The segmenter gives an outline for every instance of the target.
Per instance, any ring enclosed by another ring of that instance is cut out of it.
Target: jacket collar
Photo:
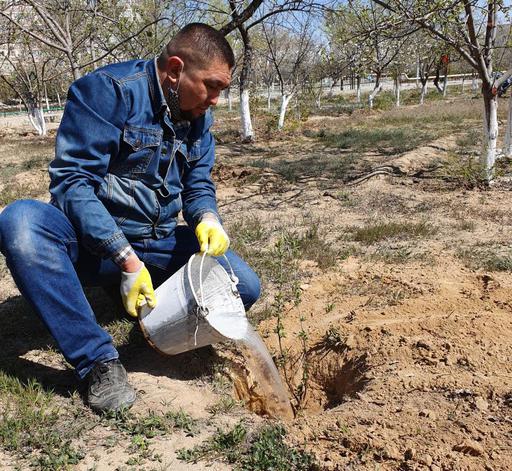
[[[168,110],[168,106],[165,98],[163,92],[159,79],[157,71],[157,63],[156,65],[157,58],[155,57],[154,59],[147,62],[147,74],[149,85],[150,92],[151,96],[151,100],[155,114],[159,114],[164,113]]]

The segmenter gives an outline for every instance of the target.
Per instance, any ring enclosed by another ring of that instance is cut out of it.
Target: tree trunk
[[[249,89],[241,89],[240,102],[240,108],[242,128],[242,138],[244,142],[252,142],[254,139],[254,134],[252,126],[250,110],[249,97]]]
[[[436,73],[435,77],[433,81],[434,86],[435,86],[439,93],[443,93],[443,89],[441,88],[439,84],[440,74],[440,68],[438,65],[436,68]]]
[[[60,95],[58,91],[57,92],[57,97],[59,109],[60,108],[62,107]]]
[[[462,79],[462,85],[461,92],[464,93],[465,83],[465,76],[463,76]]]
[[[45,82],[44,84],[44,91],[45,95],[46,109],[49,113],[50,110],[49,99],[48,100],[47,87]]]
[[[271,109],[271,86],[269,83],[267,86],[267,111],[270,111]]]
[[[395,79],[395,96],[396,100],[395,103],[396,107],[400,107],[400,99],[401,83],[400,76],[398,73],[397,76]]]
[[[448,76],[447,78],[448,72],[446,71],[444,76],[443,83],[443,97],[445,97],[447,96],[447,92]]]
[[[37,107],[30,107],[28,110],[28,117],[30,122],[34,128],[40,136],[46,136],[47,132],[46,125],[44,118],[44,114],[43,110],[41,106]]]
[[[357,103],[361,103],[361,79],[360,75],[357,75],[356,80],[356,99]]]
[[[427,93],[428,81],[428,79],[423,79],[425,80],[421,80],[422,88],[421,86],[420,101],[420,105],[422,105],[424,104],[424,100]]]
[[[503,152],[504,156],[509,158],[512,157],[512,93],[509,99],[509,101],[507,124]]]
[[[247,31],[243,26],[239,26],[239,30],[243,41],[244,47],[243,63],[240,75],[240,107],[242,130],[242,138],[243,142],[253,142],[255,138],[252,124],[249,100],[249,81],[252,64],[253,51],[249,35]]]
[[[416,88],[419,88],[420,84],[420,60],[418,56],[416,63]]]
[[[226,90],[226,96],[228,104],[228,109],[230,113],[232,110],[232,100],[231,87],[228,87]]]
[[[289,102],[293,96],[293,92],[292,94],[283,93],[282,95],[282,99],[280,112],[278,124],[278,129],[282,129],[284,125],[284,121],[287,108]]]
[[[473,93],[476,93],[478,89],[476,76],[477,75],[473,74],[472,81],[472,89]]]
[[[329,89],[328,96],[331,97],[332,97],[334,88],[337,82],[337,80],[335,79],[333,79]]]
[[[491,91],[490,86],[483,90],[484,112],[484,136],[483,149],[481,157],[481,163],[485,172],[485,177],[487,181],[491,181],[494,176],[494,169],[496,157],[496,148],[498,133],[497,109],[498,105],[497,97]]]
[[[368,101],[370,109],[374,108],[373,107],[373,103],[374,99],[381,90],[381,86],[380,81],[381,73],[379,72],[377,73],[376,74],[376,80],[374,90],[370,94],[368,98]]]

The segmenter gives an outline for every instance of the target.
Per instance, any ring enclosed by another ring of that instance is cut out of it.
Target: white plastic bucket
[[[186,264],[155,290],[157,305],[152,309],[147,305],[142,307],[139,317],[139,322],[145,337],[154,348],[165,354],[173,355],[229,339],[239,340],[245,337],[250,326],[246,317],[245,310],[236,285],[238,281],[231,268],[231,274],[228,274],[215,258],[205,255],[194,254]]]

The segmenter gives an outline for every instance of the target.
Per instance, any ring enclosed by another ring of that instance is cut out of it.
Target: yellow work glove
[[[224,254],[228,250],[230,242],[228,236],[214,214],[205,214],[195,229],[195,233],[200,245],[200,251],[212,256],[219,256]]]
[[[129,314],[134,317],[137,317],[139,309],[146,303],[151,307],[156,307],[156,300],[151,278],[149,273],[143,262],[141,266],[138,271],[130,273],[122,271],[121,280],[120,291],[124,307]]]

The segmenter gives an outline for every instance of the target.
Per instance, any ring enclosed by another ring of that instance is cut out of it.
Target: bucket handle
[[[190,258],[187,264],[187,275],[190,287],[197,305],[196,316],[196,326],[194,334],[194,345],[197,345],[197,335],[199,324],[199,316],[205,318],[209,313],[207,308],[204,303],[203,276],[202,276],[204,261],[207,254],[204,252],[201,257],[199,272],[199,290],[201,298],[201,303],[199,300],[192,282],[191,269],[192,261],[197,254],[193,254]],[[223,256],[229,267],[231,273],[230,278],[232,282],[232,288],[233,292],[237,292],[236,286],[240,280],[236,276],[232,267],[226,255]]]

